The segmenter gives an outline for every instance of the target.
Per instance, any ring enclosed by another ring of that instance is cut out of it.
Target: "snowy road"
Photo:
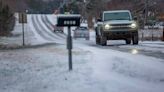
[[[164,43],[159,41],[150,42],[152,41],[144,42],[140,42],[139,45],[125,45],[125,41],[109,41],[107,46],[100,46],[95,44],[94,32],[90,32],[91,40],[87,41],[82,39],[78,39],[74,40],[73,59],[73,71],[69,72],[68,67],[66,44],[66,34],[52,33],[53,29],[52,25],[56,23],[55,16],[51,15],[29,15],[29,26],[36,39],[35,42],[40,41],[44,44],[49,43],[57,43],[59,44],[54,44],[24,49],[6,50],[0,50],[0,92],[163,92],[164,90]],[[134,50],[139,52],[133,53],[132,51]]]
[[[132,53],[133,53],[133,50],[137,50],[137,53],[135,54],[139,54],[149,56],[158,58],[163,59],[164,59],[164,47],[161,47],[160,43],[159,45],[158,43],[156,47],[154,47],[151,45],[155,42],[149,43],[140,42],[140,44],[136,46],[130,45],[126,45],[124,41],[115,41],[119,43],[112,43],[113,41],[108,43],[111,43],[107,45],[109,46],[99,46],[95,44],[90,44],[90,46],[96,47],[100,49],[106,49],[106,50],[110,49],[123,52]]]
[[[125,52],[131,53],[134,49],[138,51],[139,53],[137,54],[140,54],[154,57],[164,59],[164,43],[158,42],[160,43],[156,42],[140,42],[139,45],[135,46],[136,45],[126,45],[124,41],[110,41],[108,42],[108,46],[99,46],[95,44],[95,39],[94,32],[92,32],[91,35],[91,40],[88,42],[81,40],[83,41],[79,40],[74,40],[75,43],[79,43],[86,44],[86,45],[96,47],[100,49],[107,49],[105,50],[111,49],[120,51]],[[47,31],[51,31],[52,33],[53,29],[52,25],[56,24],[56,20],[55,19],[56,17],[49,15],[50,16],[41,15],[42,22],[44,23],[43,28],[41,29],[45,29],[45,27]],[[55,35],[59,37],[56,39],[61,39],[66,40],[66,34],[56,33],[55,34]],[[46,33],[52,36],[52,34],[54,38],[55,37],[54,34],[51,33]],[[156,46],[153,46],[153,44],[156,44]]]

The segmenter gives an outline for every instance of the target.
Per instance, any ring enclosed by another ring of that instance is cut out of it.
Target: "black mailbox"
[[[72,43],[71,28],[73,26],[80,26],[80,15],[58,15],[57,18],[57,26],[61,27],[59,26],[64,27],[68,27],[67,43],[68,55],[70,56],[68,57],[69,63],[69,70],[72,70]]]
[[[57,16],[57,26],[69,26],[67,27],[76,26],[80,26],[80,15],[61,15]]]

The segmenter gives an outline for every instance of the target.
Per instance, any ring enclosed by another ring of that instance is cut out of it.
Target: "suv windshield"
[[[115,12],[113,13],[104,13],[104,21],[113,20],[131,20],[130,16],[128,12]]]
[[[77,29],[82,30],[87,30],[87,27],[80,27]]]

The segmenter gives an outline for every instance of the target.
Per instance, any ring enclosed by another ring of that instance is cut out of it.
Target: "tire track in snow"
[[[32,15],[31,17],[33,25],[37,33],[43,38],[48,41],[53,41],[53,39],[44,35],[46,34],[42,32],[44,31],[40,31],[42,30],[38,27],[40,26],[36,24],[38,23],[36,20],[37,15],[36,17],[36,15]],[[35,17],[35,18],[34,19],[34,17]]]
[[[50,21],[46,15],[45,14],[45,18],[42,18],[46,20],[44,21],[47,22],[47,25],[49,28],[50,29],[53,31],[53,27],[51,26],[50,25],[53,25]],[[66,39],[66,34],[64,33],[65,34],[58,33],[54,33],[57,35],[62,38]],[[49,25],[48,25],[48,24],[49,24]]]
[[[55,24],[51,23],[47,16],[45,14],[45,18],[44,18],[47,23],[50,24],[48,25],[49,27],[52,31],[54,30],[52,26],[49,26],[49,25],[53,25]],[[66,38],[66,34],[65,33],[61,34],[63,33],[54,33],[61,38],[67,39]]]
[[[61,38],[56,37],[56,35],[52,34],[54,33],[49,30],[51,29],[47,29],[42,26],[44,25],[40,23],[42,22],[46,25],[47,24],[43,21],[41,20],[43,19],[39,20],[38,16],[39,17],[38,15],[37,18],[36,18],[38,22],[38,23],[45,33],[49,36],[53,38],[53,40],[57,40]],[[42,15],[40,16],[42,17]]]
[[[46,31],[46,30],[41,23],[41,21],[39,21],[39,15],[37,15],[36,17],[35,15],[36,22],[37,20],[38,27],[39,27],[41,32],[47,37],[51,39],[51,41],[55,41],[57,39],[53,37],[55,36],[50,35],[52,34]]]
[[[52,31],[52,34],[56,35],[58,38],[63,39],[64,38],[65,40],[65,37],[62,37],[60,34],[56,33],[53,32],[53,26],[52,22],[51,24],[46,20],[45,19],[45,15],[43,16],[42,14],[41,18],[46,27],[50,30],[51,33]]]

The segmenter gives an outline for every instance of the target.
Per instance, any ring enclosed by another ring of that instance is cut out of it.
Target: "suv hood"
[[[135,22],[132,20],[112,20],[110,21],[105,21],[104,24],[131,24]]]

